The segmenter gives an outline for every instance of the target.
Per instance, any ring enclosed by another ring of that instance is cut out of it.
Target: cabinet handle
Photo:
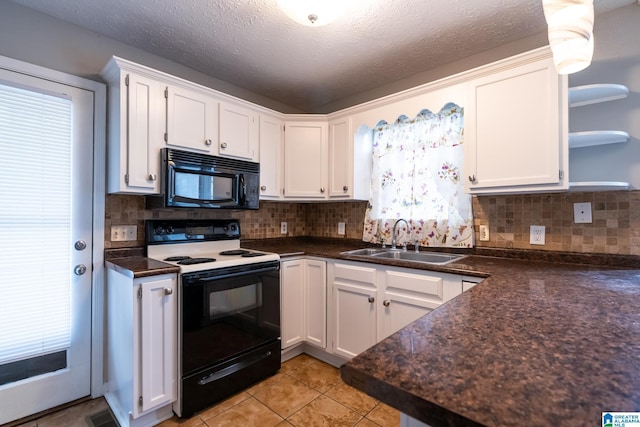
[[[222,149],[226,149],[228,145],[226,142],[222,142],[220,145],[220,146]]]
[[[476,178],[475,175],[470,175],[468,178],[471,183],[475,183],[476,182]]]
[[[259,188],[263,191],[264,191],[268,188],[264,185],[263,185]]]
[[[210,146],[212,145],[212,140],[210,139],[206,139],[205,141],[205,145]]]
[[[343,186],[343,191],[346,192],[348,191],[348,186],[344,185],[346,186]]]
[[[368,301],[369,303],[373,303],[375,302],[375,298],[371,296],[368,297]]]
[[[390,306],[391,301],[389,300],[384,300],[383,302],[383,306],[388,307]]]
[[[156,181],[157,179],[157,175],[155,174],[149,174],[147,179],[151,181]]]
[[[323,187],[321,187],[320,190],[321,193],[324,193],[325,192],[325,188]]]
[[[167,295],[171,295],[173,293],[173,289],[171,288],[164,288],[164,294]]]

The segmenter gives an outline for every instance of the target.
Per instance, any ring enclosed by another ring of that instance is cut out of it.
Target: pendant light
[[[589,66],[593,57],[594,39],[593,33],[594,13],[593,0],[542,0],[545,18],[548,25],[548,37],[557,71],[561,74],[568,74],[577,72]]]
[[[303,25],[316,27],[326,25],[334,21],[344,13],[346,5],[346,0],[278,0],[277,4],[291,19]]]

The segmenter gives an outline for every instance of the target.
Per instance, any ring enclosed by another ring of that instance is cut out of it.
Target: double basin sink
[[[362,256],[371,259],[385,259],[410,261],[438,265],[444,265],[464,258],[466,255],[432,252],[414,252],[385,248],[368,248],[342,252],[342,255]]]

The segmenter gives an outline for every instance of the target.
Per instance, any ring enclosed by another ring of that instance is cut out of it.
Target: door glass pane
[[[0,336],[0,365],[60,351],[70,346],[71,326],[71,281],[69,268],[71,253],[71,172],[72,104],[69,99],[0,84],[0,196],[0,270],[3,274],[0,280],[0,323],[3,332]]]

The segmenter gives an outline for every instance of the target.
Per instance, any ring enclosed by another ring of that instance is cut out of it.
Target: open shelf
[[[595,84],[591,85],[587,85],[574,87],[569,89],[569,107],[575,107],[609,101],[624,98],[628,96],[629,90],[626,86],[618,84]]]
[[[584,192],[609,191],[624,190],[630,190],[630,182],[600,181],[585,181],[583,182],[569,182],[569,191]]]
[[[628,142],[629,136],[627,132],[609,130],[607,131],[594,131],[574,132],[569,134],[569,148],[580,148],[601,145],[620,143]]]

